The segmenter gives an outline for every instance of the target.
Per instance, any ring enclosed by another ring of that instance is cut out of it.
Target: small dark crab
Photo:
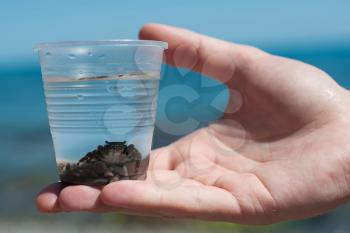
[[[144,173],[145,166],[141,169],[139,169],[142,161],[141,153],[137,150],[133,144],[127,145],[126,141],[120,142],[113,142],[105,141],[105,145],[100,145],[93,151],[89,152],[76,163],[65,163],[64,165],[60,164],[60,177],[62,181],[75,184],[87,184],[92,185],[103,184],[122,179],[127,179],[139,176],[139,174]]]
[[[141,155],[138,150],[137,151],[135,147],[133,144],[127,145],[126,146],[126,141],[120,142],[111,142],[105,141],[105,145],[99,145],[96,150],[93,151],[88,153],[82,158],[79,160],[78,164],[88,162],[102,161],[112,165],[122,165],[129,162],[134,161],[140,161],[141,159]]]

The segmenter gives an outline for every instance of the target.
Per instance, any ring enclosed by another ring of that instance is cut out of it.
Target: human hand
[[[62,184],[53,184],[41,192],[37,199],[37,207],[44,212],[77,211],[107,212],[112,211],[130,214],[204,219],[226,221],[248,224],[264,224],[313,216],[330,210],[350,200],[350,106],[350,93],[338,85],[325,73],[315,67],[290,59],[274,56],[252,47],[228,43],[182,29],[156,24],[148,24],[141,29],[140,39],[162,40],[169,43],[169,48],[166,52],[166,61],[171,65],[189,68],[214,78],[227,85],[230,91],[229,103],[222,119],[185,137],[170,145],[156,150],[151,153],[148,175],[146,181],[118,181],[103,187],[91,187],[80,185],[63,187]]]

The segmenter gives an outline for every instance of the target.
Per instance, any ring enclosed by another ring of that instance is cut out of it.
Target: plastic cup
[[[37,45],[35,49],[39,54],[51,134],[53,141],[60,180],[65,183],[74,184],[99,185],[125,179],[144,179],[146,175],[154,130],[156,106],[162,60],[164,51],[167,47],[167,43],[159,41],[135,40],[113,40],[109,41],[81,41],[50,43],[44,43]]]

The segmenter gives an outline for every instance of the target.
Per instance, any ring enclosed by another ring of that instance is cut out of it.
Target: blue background
[[[273,53],[305,61],[325,70],[343,86],[350,89],[350,13],[350,1],[303,0],[285,1],[275,0],[261,1],[257,0],[225,1],[186,1],[182,0],[166,1],[111,1],[51,0],[21,1],[17,0],[9,1],[0,0],[0,104],[1,108],[0,121],[0,233],[4,229],[20,229],[19,220],[27,222],[44,224],[40,229],[45,229],[45,223],[53,224],[52,228],[70,223],[71,229],[78,229],[80,223],[105,226],[112,223],[132,231],[132,226],[136,226],[165,229],[184,231],[222,232],[227,230],[248,232],[252,229],[224,224],[215,224],[187,221],[168,221],[166,225],[160,223],[158,219],[137,218],[109,215],[77,214],[48,216],[39,214],[35,211],[34,200],[36,192],[44,185],[55,180],[56,175],[52,144],[48,124],[38,60],[32,49],[36,43],[53,41],[125,38],[137,38],[138,30],[145,22],[158,22],[183,27],[205,34],[234,42],[253,45]],[[218,85],[208,91],[201,82],[213,82],[209,78],[165,65],[160,89],[176,84],[189,86],[199,93],[200,98],[191,105],[180,99],[168,102],[167,113],[174,122],[180,122],[192,116],[200,122],[199,128],[220,116],[220,112],[209,108],[214,101],[222,109],[225,105],[225,98],[214,100],[226,88]],[[287,232],[296,230],[314,232],[335,232],[350,228],[347,220],[350,212],[346,206],[330,214],[309,220],[282,224],[269,228],[254,228],[254,232]],[[177,138],[156,129],[154,147],[168,144]],[[157,121],[163,121],[165,116],[161,115],[159,110]],[[160,98],[166,98],[167,93],[161,92]],[[25,227],[36,229],[34,224]]]

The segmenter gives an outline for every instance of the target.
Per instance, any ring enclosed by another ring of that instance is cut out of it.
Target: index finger
[[[227,42],[206,36],[187,30],[171,26],[151,23],[144,25],[139,32],[140,39],[157,40],[168,42],[169,46],[165,53],[167,63],[174,66],[188,68],[193,70],[215,78],[224,83],[233,78],[237,70],[242,69],[248,64],[250,60],[256,58],[267,55],[268,54],[256,48]]]

